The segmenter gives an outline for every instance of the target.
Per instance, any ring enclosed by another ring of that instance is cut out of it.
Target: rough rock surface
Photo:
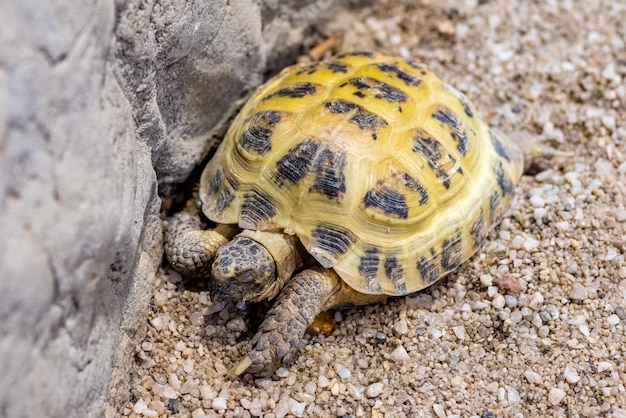
[[[182,182],[194,167],[209,152],[214,136],[242,96],[261,80],[269,59],[277,65],[295,56],[303,34],[332,1],[257,2],[250,0],[199,2],[109,1],[75,4],[60,0],[46,2],[28,0],[2,3],[0,15],[0,251],[0,416],[102,416],[111,383],[114,400],[128,395],[128,373],[135,345],[145,331],[145,313],[154,281],[154,273],[161,260],[161,229],[157,191],[158,178],[163,185]]]

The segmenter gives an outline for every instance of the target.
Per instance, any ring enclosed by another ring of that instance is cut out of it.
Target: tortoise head
[[[215,303],[225,299],[236,301],[261,301],[276,282],[276,273],[275,262],[268,250],[261,244],[254,240],[247,237],[237,237],[218,249],[212,267],[209,288],[211,300]]]

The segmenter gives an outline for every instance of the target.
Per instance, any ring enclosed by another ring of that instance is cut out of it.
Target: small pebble
[[[394,324],[394,330],[399,334],[403,335],[408,333],[408,328],[406,320],[402,319],[401,319]]]
[[[511,404],[517,403],[520,402],[521,398],[518,391],[514,388],[512,387],[508,387],[507,390],[507,401]]]
[[[533,384],[538,384],[542,383],[542,376],[537,373],[531,370],[525,370],[524,375],[529,382]]]
[[[570,293],[570,298],[574,300],[582,300],[586,299],[588,295],[588,291],[586,287],[579,283],[574,283],[572,290]]]
[[[335,366],[335,370],[338,376],[343,379],[346,379],[351,377],[351,371],[346,367],[341,364],[336,364]]]
[[[366,392],[366,393],[369,398],[373,398],[378,396],[383,392],[384,388],[384,384],[381,382],[378,382],[371,384],[367,387]]]
[[[577,383],[580,379],[578,373],[575,369],[571,364],[568,364],[565,368],[564,373],[564,377],[568,383],[573,384]]]
[[[558,388],[552,388],[549,392],[549,402],[553,405],[558,405],[564,398],[566,394],[564,391]]]
[[[401,345],[399,345],[390,355],[390,356],[394,361],[398,362],[407,360],[411,359],[407,352],[405,348]]]
[[[612,326],[619,324],[620,320],[619,316],[615,314],[611,315],[606,319],[607,324],[608,324]]]
[[[464,327],[462,326],[453,326],[452,329],[456,337],[460,340],[464,340],[466,335],[466,331]]]
[[[302,402],[298,402],[292,398],[289,398],[289,410],[294,416],[298,417],[302,417],[304,413],[306,405],[306,404]]]
[[[505,304],[505,298],[499,293],[495,295],[492,301],[492,306],[496,309],[500,310],[500,309],[504,308]]]
[[[225,410],[227,407],[226,399],[220,396],[219,396],[215,398],[214,398],[211,404],[211,407],[216,411]]]

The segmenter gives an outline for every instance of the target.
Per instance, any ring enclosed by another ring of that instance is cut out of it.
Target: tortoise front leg
[[[333,270],[315,267],[303,271],[292,278],[279,295],[273,306],[268,313],[258,332],[251,342],[253,348],[240,362],[229,371],[229,375],[240,375],[246,371],[257,376],[270,376],[275,370],[284,365],[289,365],[294,359],[303,342],[302,338],[307,328],[319,313],[330,308],[346,304],[359,305],[383,301],[386,297],[382,295],[367,295],[356,292],[346,285]]]
[[[182,211],[170,218],[165,225],[164,232],[164,252],[169,262],[175,270],[189,277],[209,277],[216,250],[221,246],[227,243],[239,230],[233,225],[218,225],[215,229],[202,230],[200,219],[197,213],[191,213]]]

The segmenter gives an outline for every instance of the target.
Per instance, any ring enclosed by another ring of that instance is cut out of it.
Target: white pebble
[[[537,195],[532,195],[529,200],[532,206],[537,207],[535,208],[544,207],[545,205],[545,200],[539,196]]]
[[[492,276],[488,274],[484,274],[480,276],[480,280],[481,286],[485,287],[489,287],[492,286]]]
[[[192,325],[200,326],[203,325],[204,321],[204,317],[202,314],[202,312],[193,312],[190,316],[190,321]]]
[[[492,301],[492,306],[496,309],[502,309],[505,305],[505,298],[499,293],[495,295]]]
[[[618,315],[614,314],[612,315],[610,315],[607,319],[607,323],[612,326],[619,324],[620,320]]]
[[[151,325],[156,329],[154,330],[161,331],[164,327],[164,323],[161,317],[155,317],[150,321]]]
[[[289,404],[288,399],[290,398],[284,397],[282,398],[281,398],[276,407],[274,411],[276,418],[284,418],[289,412]]]
[[[204,385],[200,387],[200,394],[202,398],[202,399],[209,400],[213,399],[215,395],[213,390],[211,386],[205,385]]]
[[[251,416],[257,417],[262,416],[263,412],[261,404],[259,398],[254,398],[256,399],[253,399],[250,405],[249,411]]]
[[[433,404],[433,409],[438,418],[445,418],[447,417],[443,406],[439,404]]]
[[[525,370],[524,375],[529,382],[533,384],[541,384],[542,382],[542,376],[537,373],[531,370]]]
[[[211,404],[211,407],[216,411],[225,410],[227,407],[226,399],[223,397],[219,396],[215,398],[214,398]]]
[[[194,363],[192,359],[190,357],[183,362],[183,369],[187,375],[191,375],[193,373],[194,369]]]
[[[520,310],[516,310],[516,311],[511,312],[510,319],[513,323],[520,323],[523,318],[522,312]]]
[[[191,417],[194,418],[205,418],[206,416],[203,409],[199,408],[197,409],[196,409],[191,413]]]
[[[464,327],[462,326],[453,326],[452,329],[455,335],[459,340],[463,340],[465,339],[466,331]]]
[[[555,225],[557,228],[558,229],[562,231],[566,231],[569,230],[570,226],[569,222],[565,221],[559,221],[561,222],[556,222]]]
[[[289,409],[292,414],[297,417],[302,417],[304,413],[306,405],[304,402],[298,402],[294,399],[293,398],[289,398]]]
[[[407,320],[401,319],[394,324],[394,330],[399,334],[403,335],[408,333],[408,327],[406,321]]]
[[[523,245],[523,247],[527,252],[531,252],[531,251],[536,249],[539,246],[540,242],[531,237],[527,237]]]
[[[511,308],[513,308],[517,306],[518,302],[518,300],[516,296],[512,295],[506,295],[505,298],[506,305]]]
[[[393,360],[397,362],[402,361],[408,360],[411,358],[410,357],[405,349],[402,345],[399,345],[390,355],[392,359]]]
[[[235,318],[231,320],[226,324],[226,328],[231,331],[238,332],[243,332],[247,331],[247,326],[245,323],[244,319],[240,317],[235,317]]]
[[[346,367],[341,364],[337,363],[335,366],[335,370],[338,376],[343,379],[350,378],[351,376],[351,371]]]
[[[578,300],[582,300],[587,299],[588,295],[588,290],[586,287],[579,283],[574,283],[572,290],[569,295],[571,299]]]
[[[198,390],[198,382],[192,379],[188,379],[182,386],[180,390],[181,394],[189,394],[193,392]]]
[[[512,404],[520,402],[521,398],[518,391],[514,388],[512,387],[508,387],[507,394],[507,399],[510,405],[511,404]]]
[[[564,391],[558,388],[552,388],[549,393],[549,401],[552,405],[556,405],[560,403],[564,398],[566,394]]]
[[[564,377],[568,383],[573,384],[577,383],[580,379],[578,373],[575,369],[571,364],[568,364],[565,368],[564,373]]]
[[[133,408],[133,411],[138,414],[143,414],[144,411],[148,409],[148,407],[144,400],[141,397],[136,403]]]
[[[443,334],[441,330],[434,328],[430,330],[430,331],[432,338],[437,339],[441,338]]]
[[[318,386],[321,388],[325,388],[329,386],[329,380],[326,376],[322,375],[321,374],[318,378]]]
[[[585,319],[585,315],[577,315],[575,316],[574,316],[567,322],[571,325],[576,325],[581,326],[579,325],[583,325],[588,321]]]
[[[287,377],[289,374],[289,370],[283,367],[279,367],[275,372],[276,376],[283,378]]]
[[[383,392],[384,388],[384,384],[381,382],[378,382],[371,384],[367,387],[366,392],[367,396],[371,398],[377,397],[378,396]]]
[[[180,380],[179,380],[177,375],[173,373],[170,373],[168,380],[169,385],[175,390],[178,391],[180,391],[181,387]]]
[[[161,393],[161,396],[170,399],[176,399],[178,396],[177,392],[170,386],[169,385],[165,385]]]

